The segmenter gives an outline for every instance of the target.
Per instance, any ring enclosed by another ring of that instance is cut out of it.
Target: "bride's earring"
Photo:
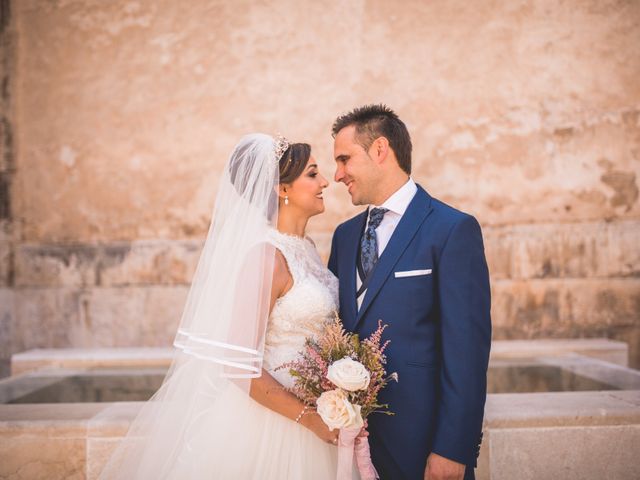
[[[284,200],[284,204],[287,205],[289,204],[289,199],[288,195],[285,195]]]

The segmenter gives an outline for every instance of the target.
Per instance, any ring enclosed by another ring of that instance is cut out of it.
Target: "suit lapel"
[[[340,275],[341,283],[341,290],[345,296],[342,304],[346,306],[346,312],[343,313],[343,321],[347,327],[355,326],[357,313],[356,290],[356,261],[359,248],[360,237],[365,224],[368,213],[366,209],[363,213],[358,216],[352,224],[346,238],[345,253],[345,266],[346,271],[344,275]]]
[[[382,254],[371,273],[372,277],[365,295],[362,305],[357,314],[354,329],[355,329],[397,262],[411,241],[426,218],[432,210],[430,196],[418,185],[418,190],[401,219]],[[355,288],[355,266],[353,270]],[[355,299],[355,289],[353,295]]]

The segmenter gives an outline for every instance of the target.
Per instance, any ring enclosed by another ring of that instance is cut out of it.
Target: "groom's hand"
[[[428,457],[424,475],[424,480],[463,480],[465,469],[465,465],[459,463],[448,459],[432,452]]]

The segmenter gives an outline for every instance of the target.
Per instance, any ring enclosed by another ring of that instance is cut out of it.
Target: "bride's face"
[[[298,210],[300,213],[309,217],[323,212],[325,208],[322,194],[324,189],[329,185],[326,178],[320,174],[317,163],[311,155],[301,175],[288,185],[284,185],[285,193],[288,197],[288,205],[281,204],[281,208]]]

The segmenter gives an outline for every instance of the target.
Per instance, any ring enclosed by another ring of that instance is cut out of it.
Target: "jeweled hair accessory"
[[[289,141],[283,136],[278,134],[275,138],[275,152],[276,160],[279,162],[282,156],[289,147],[290,145]]]

